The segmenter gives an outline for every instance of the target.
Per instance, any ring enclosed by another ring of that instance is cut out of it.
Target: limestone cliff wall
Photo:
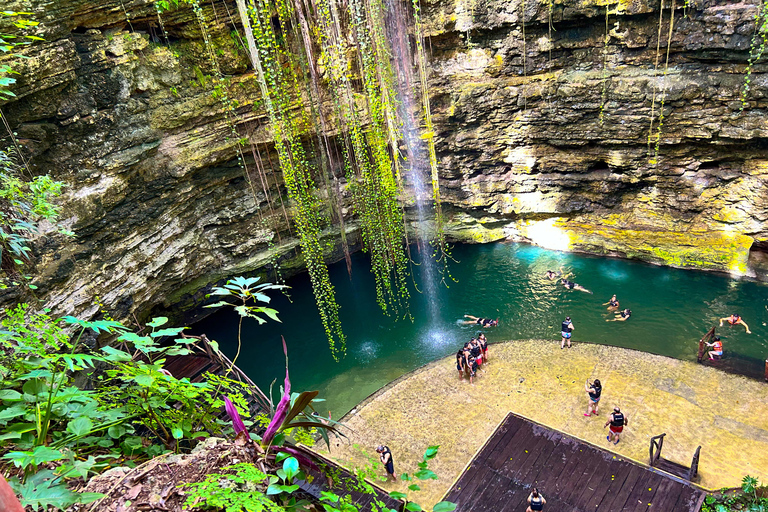
[[[767,275],[768,218],[768,79],[765,63],[754,66],[746,108],[741,110],[740,94],[754,29],[758,1],[679,0],[666,64],[669,4],[659,31],[659,2],[586,0],[433,0],[422,3],[429,39],[431,103],[435,117],[441,183],[451,238],[479,242],[508,238],[525,240],[552,248],[631,257],[659,263],[760,276]],[[249,73],[245,53],[231,32],[238,29],[234,1],[205,2],[206,27],[214,41],[229,96],[236,100],[236,116],[228,115],[212,85],[199,24],[188,7],[162,14],[162,28],[153,4],[145,0],[34,0],[7,8],[34,11],[43,24],[45,41],[30,48],[15,92],[19,98],[2,107],[35,169],[67,182],[64,217],[75,238],[52,236],[38,243],[37,290],[59,313],[97,314],[96,295],[120,318],[170,310],[180,319],[199,302],[205,287],[222,278],[257,270],[270,271],[278,260],[285,275],[302,268],[282,181],[253,76]],[[328,258],[340,258],[335,224],[328,229]],[[340,205],[354,246],[356,226],[346,203]],[[237,138],[246,137],[245,167],[237,163]],[[647,142],[659,133],[658,151]],[[663,112],[663,126],[657,130],[659,112]]]

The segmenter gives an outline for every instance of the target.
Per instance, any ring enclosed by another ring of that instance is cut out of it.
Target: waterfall
[[[395,0],[387,0],[387,11],[386,26],[388,39],[391,43],[393,64],[397,77],[397,90],[399,102],[399,116],[403,124],[402,133],[407,161],[404,167],[407,171],[403,180],[413,189],[413,200],[416,217],[416,223],[414,233],[419,255],[421,282],[420,290],[427,302],[432,322],[439,320],[440,312],[437,296],[437,271],[430,242],[435,236],[434,222],[432,210],[433,198],[428,151],[424,140],[421,135],[422,130],[417,121],[415,113],[420,111],[421,107],[415,99],[414,90],[415,84],[413,71],[415,66],[413,59],[413,52],[410,47],[406,22],[408,14],[404,8],[402,2]]]

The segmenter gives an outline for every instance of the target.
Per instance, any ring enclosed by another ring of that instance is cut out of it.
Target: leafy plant
[[[31,259],[30,243],[39,233],[40,223],[45,220],[55,224],[58,218],[59,209],[51,200],[60,195],[64,184],[53,180],[47,175],[30,178],[24,176],[23,160],[15,147],[11,149],[0,150],[0,289],[18,285],[32,279],[22,271]],[[72,234],[65,230],[61,231],[65,234]],[[35,285],[29,285],[30,289],[35,289]]]
[[[227,512],[240,512],[244,510],[251,512],[260,512],[264,511],[279,512],[286,510],[269,498],[266,493],[268,476],[249,463],[242,463],[222,468],[229,473],[216,473],[207,475],[203,482],[182,484],[187,496],[183,506],[186,511],[197,508],[208,508],[223,509]]]
[[[747,474],[742,481],[742,485],[740,490],[732,489],[722,489],[719,493],[706,496],[705,501],[702,507],[702,512],[734,512],[738,511],[759,512],[764,512],[768,511],[768,490],[764,487],[760,487],[758,479]]]

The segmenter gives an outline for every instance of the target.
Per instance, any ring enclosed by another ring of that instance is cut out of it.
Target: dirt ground
[[[473,385],[458,378],[453,355],[426,366],[390,384],[356,407],[342,420],[349,428],[348,439],[334,445],[329,457],[348,466],[363,465],[379,443],[388,445],[393,453],[397,473],[414,471],[428,445],[440,445],[439,455],[430,465],[440,479],[424,483],[420,492],[411,493],[409,498],[429,508],[441,499],[507,413],[511,411],[642,463],[648,463],[650,437],[666,432],[662,456],[688,466],[698,445],[702,445],[698,484],[708,489],[738,486],[746,473],[768,482],[768,384],[725,373],[702,365],[615,347],[574,343],[573,348],[563,350],[553,341],[528,340],[490,345],[490,358]],[[608,444],[604,423],[615,404],[629,417],[619,445]],[[584,389],[585,380],[599,378],[604,388],[598,417],[584,417],[588,397]],[[385,489],[407,492],[405,483],[382,484]]]

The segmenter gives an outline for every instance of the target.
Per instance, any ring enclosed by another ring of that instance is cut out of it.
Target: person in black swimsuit
[[[534,488],[527,499],[529,505],[526,512],[542,511],[546,501],[543,496],[539,493],[537,488]]]
[[[613,321],[624,321],[628,320],[631,316],[632,312],[629,308],[623,310],[619,313],[612,319],[607,319],[606,322]]]
[[[487,363],[488,359],[488,344],[487,339],[484,334],[485,333],[480,333],[478,336],[478,340],[480,343],[483,355],[483,362]]]
[[[462,379],[465,371],[465,365],[464,352],[461,348],[456,355],[456,365],[459,375],[460,380]]]
[[[590,294],[594,293],[584,287],[572,281],[566,280],[568,279],[562,278],[561,281],[565,288],[569,289],[573,289],[585,292]]]
[[[380,456],[380,460],[384,465],[386,470],[387,476],[387,482],[391,478],[393,482],[397,482],[394,472],[394,467],[392,455],[390,450],[387,446],[379,445],[376,449]]]
[[[607,305],[608,306],[607,310],[617,310],[619,307],[619,302],[617,299],[616,295],[614,294],[610,300],[606,303],[601,304],[603,305]]]
[[[602,387],[599,379],[595,379],[591,384],[588,380],[586,381],[585,388],[589,396],[589,400],[587,412],[583,415],[589,417],[593,414],[596,415],[598,414],[598,405],[601,397]]]
[[[571,340],[572,332],[575,328],[569,316],[562,322],[561,331],[562,340],[561,343],[561,349],[565,347],[566,340],[569,348],[571,347]]]
[[[478,366],[476,358],[470,354],[467,359],[467,367],[469,372],[470,380],[471,385],[477,372]]]
[[[470,315],[465,314],[464,317],[471,320],[466,320],[461,322],[465,325],[469,325],[476,324],[484,328],[498,326],[499,320],[497,319],[495,320],[486,318],[482,318]]]

